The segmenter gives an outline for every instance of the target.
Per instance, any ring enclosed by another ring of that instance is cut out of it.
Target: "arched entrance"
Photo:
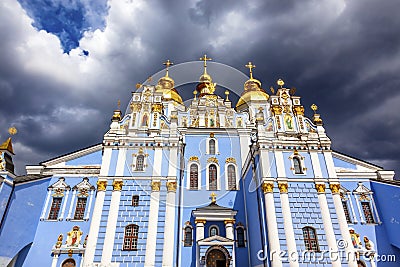
[[[62,265],[62,267],[76,267],[76,264],[74,259],[68,259],[64,261]]]
[[[229,266],[230,258],[229,253],[225,247],[221,246],[212,246],[207,250],[206,255],[206,267],[227,267]]]

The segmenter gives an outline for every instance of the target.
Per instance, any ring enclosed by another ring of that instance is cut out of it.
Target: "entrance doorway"
[[[226,264],[227,260],[226,257],[222,251],[218,249],[213,249],[208,253],[206,261],[206,266],[209,267],[225,267],[228,265]]]
[[[75,260],[71,259],[68,259],[64,261],[62,265],[62,267],[76,267],[76,265]]]

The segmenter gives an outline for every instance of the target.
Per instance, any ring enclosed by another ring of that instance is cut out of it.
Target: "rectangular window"
[[[78,198],[78,200],[76,206],[74,217],[75,220],[83,220],[85,212],[87,200],[87,198]]]
[[[372,212],[371,207],[369,202],[361,202],[361,204],[364,215],[366,222],[366,223],[371,224],[375,223],[375,221]]]
[[[53,198],[50,210],[48,217],[49,220],[57,220],[61,205],[62,202],[62,198],[60,197],[53,197]]]
[[[138,195],[134,195],[133,197],[132,195],[132,206],[136,207],[139,206],[139,196]]]
[[[342,203],[344,211],[346,218],[347,223],[352,223],[350,215],[348,208],[347,201],[342,201]]]
[[[132,224],[125,227],[124,244],[123,249],[126,250],[137,250],[138,240],[138,233],[139,227],[136,225]]]

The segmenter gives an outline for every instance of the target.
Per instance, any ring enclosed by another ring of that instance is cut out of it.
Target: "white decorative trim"
[[[218,231],[217,236],[221,236],[220,233],[221,233],[219,227],[216,225],[214,224],[209,226],[208,237],[211,237],[211,228],[215,227],[216,229],[217,227],[217,233]]]
[[[214,137],[208,137],[206,140],[206,155],[218,155],[220,154],[219,149],[218,140]],[[209,148],[209,144],[210,140],[214,140],[215,142],[215,154],[210,154]]]
[[[100,176],[108,176],[109,169],[111,160],[112,153],[112,149],[110,148],[104,148],[102,159],[102,162],[100,170]]]
[[[289,156],[289,159],[291,163],[291,169],[293,174],[296,175],[306,175],[307,173],[307,168],[305,166],[305,158],[298,153],[299,154],[297,154],[294,153]],[[294,160],[295,158],[299,160],[300,166],[299,165],[301,173],[296,173],[294,164]]]
[[[174,266],[173,261],[174,253],[173,253],[175,245],[173,241],[174,240],[175,220],[175,205],[176,191],[168,191],[166,200],[165,223],[164,234],[163,257],[163,263],[162,261],[163,266]],[[193,236],[193,231],[192,234]]]
[[[276,166],[278,177],[287,177],[286,174],[286,172],[284,164],[284,160],[282,151],[276,151],[274,152],[276,161]],[[264,175],[263,177],[265,177]]]
[[[310,154],[312,166],[314,173],[314,177],[317,178],[323,178],[322,172],[317,152],[310,152]]]
[[[93,200],[94,190],[91,190],[90,192],[90,196],[89,203],[87,208],[85,217],[84,218],[85,221],[89,220],[91,209],[92,204]]]
[[[69,189],[66,193],[65,198],[63,200],[63,204],[61,214],[58,218],[59,221],[63,220],[63,219],[65,212],[68,199],[69,195]]]
[[[207,163],[206,168],[206,190],[210,190],[209,187],[209,169],[210,165],[214,164],[216,166],[217,170],[217,189],[215,190],[221,190],[220,172],[220,168],[219,164],[214,162],[209,162],[211,163]],[[213,191],[212,189],[211,191]]]
[[[233,163],[226,163],[225,166],[225,190],[230,191],[229,186],[228,172],[228,168],[231,164],[235,169],[235,180],[236,190],[239,190],[239,176],[237,164]]]
[[[72,215],[72,211],[74,206],[74,202],[76,197],[76,194],[77,190],[75,190],[77,189],[73,190],[72,197],[69,210],[68,214],[66,218],[66,220],[70,220]]]
[[[48,206],[51,196],[51,192],[53,191],[49,190],[48,190],[45,202],[45,204],[40,217],[40,220],[44,220],[46,217]]]
[[[189,163],[187,165],[187,172],[186,187],[187,190],[195,190],[190,187],[190,168],[192,164],[193,164],[197,165],[198,171],[198,183],[197,190],[201,190],[201,180],[202,182],[201,175],[201,167],[199,162],[197,161],[189,161]]]
[[[158,191],[153,191],[151,192],[150,201],[149,221],[148,224],[148,232],[146,246],[145,261],[144,266],[154,266],[155,262],[155,258],[157,238],[157,228],[158,220],[159,204],[160,192]]]

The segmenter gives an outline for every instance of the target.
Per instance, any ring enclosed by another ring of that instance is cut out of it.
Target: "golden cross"
[[[252,69],[256,67],[255,65],[254,65],[250,62],[249,61],[247,65],[244,66],[247,68],[249,68],[250,72],[250,79],[253,79]]]
[[[169,58],[167,61],[162,64],[166,66],[166,77],[168,77],[169,69],[170,66],[174,64],[173,62],[170,62]]]
[[[217,196],[213,191],[210,196],[211,196],[211,201],[212,203],[216,203],[216,196]]]
[[[206,72],[207,65],[207,61],[211,61],[213,59],[211,58],[207,58],[207,56],[205,53],[204,55],[201,59],[200,57],[200,60],[204,61],[204,72],[206,75],[207,71]]]
[[[314,104],[313,105],[312,103],[311,108],[314,112],[314,115],[318,109],[318,106]]]

